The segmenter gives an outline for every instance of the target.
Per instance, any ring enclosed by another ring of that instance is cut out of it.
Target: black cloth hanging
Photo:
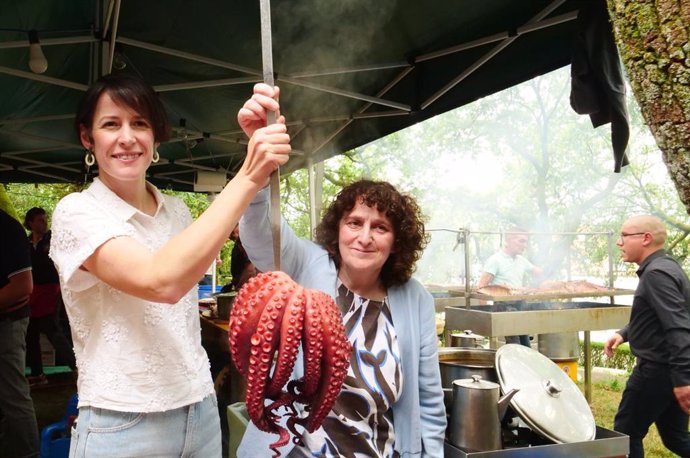
[[[605,2],[604,0],[583,1],[578,14],[577,25],[578,29],[571,62],[571,85],[570,104],[576,113],[589,115],[594,128],[611,122],[611,136],[614,160],[614,172],[619,173],[629,162],[625,151],[629,140],[629,124],[626,103],[626,93],[623,72]]]

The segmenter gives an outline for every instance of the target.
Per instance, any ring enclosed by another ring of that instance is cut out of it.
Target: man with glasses
[[[635,292],[629,323],[606,341],[604,351],[610,358],[621,343],[628,341],[632,352],[637,358],[637,363],[626,385],[614,422],[614,429],[630,436],[630,458],[644,457],[643,440],[651,424],[655,423],[664,444],[671,451],[683,457],[690,457],[690,434],[688,430],[690,407],[690,281],[678,263],[663,250],[667,234],[664,225],[658,218],[651,216],[634,216],[624,223],[617,243],[624,261],[637,263],[639,282]]]

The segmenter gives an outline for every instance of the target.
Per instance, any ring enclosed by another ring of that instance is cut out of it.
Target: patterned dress
[[[351,358],[348,373],[336,402],[320,428],[312,434],[303,434],[304,446],[295,447],[289,457],[320,457],[387,458],[399,456],[393,449],[395,438],[391,407],[399,398],[402,391],[402,370],[399,348],[387,298],[382,301],[373,301],[356,295],[339,281],[336,301],[341,310],[346,331],[354,349]]]

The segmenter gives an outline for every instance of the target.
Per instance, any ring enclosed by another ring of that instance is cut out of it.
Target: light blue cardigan
[[[433,298],[418,281],[412,279],[404,285],[387,289],[391,312],[401,353],[404,382],[401,397],[392,407],[396,438],[395,447],[402,457],[442,457],[446,420],[438,359],[436,330]],[[299,239],[288,225],[281,221],[281,269],[303,287],[321,290],[334,297],[337,278],[336,266],[322,247],[310,241]],[[241,240],[250,258],[260,271],[270,271],[274,268],[268,196],[268,188],[259,192],[241,219],[240,228]],[[238,451],[238,457],[254,458],[272,455],[268,446],[279,436],[261,432],[250,422]],[[291,444],[280,449],[282,457],[286,457],[292,448]],[[297,363],[295,371],[298,377],[302,371],[302,365]]]

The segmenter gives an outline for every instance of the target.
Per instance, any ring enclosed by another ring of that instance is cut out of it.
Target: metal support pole
[[[585,378],[584,382],[585,386],[585,397],[588,403],[591,404],[592,394],[592,371],[591,348],[590,331],[586,330],[588,331],[584,331],[584,349],[585,361],[584,374]]]
[[[465,273],[465,290],[466,308],[470,310],[471,304],[470,294],[471,286],[470,281],[471,277],[470,266],[469,239],[470,232],[469,229],[465,228],[461,229],[464,239],[464,251]]]

